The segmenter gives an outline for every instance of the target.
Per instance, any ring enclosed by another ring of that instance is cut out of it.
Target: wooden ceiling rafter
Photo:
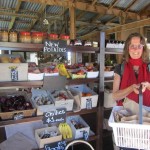
[[[137,21],[130,23],[122,25],[109,29],[105,31],[106,34],[110,34],[123,31],[128,30],[129,30],[142,27],[147,26],[149,26],[150,24],[150,18],[146,19],[145,19],[138,21]]]
[[[114,6],[114,5],[118,3],[118,0],[114,0],[110,5],[108,8],[108,9],[112,9]]]
[[[80,13],[78,13],[80,14],[76,16],[76,20],[78,20],[83,16],[85,16],[83,15],[87,12],[83,11]]]
[[[150,4],[146,6],[138,13],[140,16],[144,15],[148,15],[150,18]]]
[[[12,16],[11,20],[9,24],[8,31],[11,29],[12,29],[13,26],[16,18],[16,16]],[[15,12],[16,14],[19,10],[21,4],[21,0],[18,0],[17,6],[16,7]],[[13,13],[14,13],[14,12],[13,11]]]
[[[138,0],[133,0],[124,11],[127,12],[137,1]]]
[[[46,3],[48,5],[55,5],[67,7],[72,7],[82,10],[86,11],[93,12],[101,14],[107,14],[108,10],[108,8],[106,6],[100,5],[101,6],[97,5],[92,5],[88,3],[75,1],[74,3],[70,1],[66,1],[54,0],[41,0],[43,1],[39,0],[21,0],[23,1],[35,3]],[[128,17],[131,18],[138,19],[139,17],[139,15],[133,12],[126,12]],[[114,16],[119,16],[120,10],[115,8],[112,8],[110,12],[109,10],[109,14],[116,15]]]
[[[97,0],[93,0],[92,3],[92,5],[95,5],[97,2]]]
[[[41,17],[41,13],[42,15],[46,7],[46,4],[42,4],[38,12],[38,13]],[[33,19],[31,24],[29,28],[27,29],[30,30],[31,30],[35,24],[40,18],[38,17],[37,19]]]

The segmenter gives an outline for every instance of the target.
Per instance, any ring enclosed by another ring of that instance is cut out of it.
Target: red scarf
[[[149,83],[150,79],[150,74],[147,68],[147,64],[142,61],[142,59],[129,59],[129,62],[125,63],[124,70],[121,83],[120,85],[120,89],[124,89],[128,87],[133,84],[140,84],[141,82],[148,81]],[[150,106],[150,91],[146,89],[146,90],[143,94],[143,105],[148,106]],[[133,92],[132,92],[127,96],[130,100],[131,99],[138,103],[139,99],[139,95]],[[135,72],[134,74],[133,66],[139,66],[139,73],[137,79],[135,74]]]

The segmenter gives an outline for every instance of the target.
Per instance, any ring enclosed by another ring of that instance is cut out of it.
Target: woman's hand
[[[146,81],[147,82],[143,82],[141,83],[142,85],[142,92],[145,92],[146,89],[150,90],[150,83]]]
[[[133,91],[137,94],[139,94],[139,89],[140,85],[138,84],[133,84],[132,87]]]

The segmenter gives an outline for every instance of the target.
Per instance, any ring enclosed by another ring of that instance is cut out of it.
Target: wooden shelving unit
[[[102,134],[102,126],[103,122],[102,117],[101,111],[102,113],[100,98],[99,99],[98,105],[96,108],[90,109],[85,109],[78,112],[67,112],[67,116],[77,115],[81,115],[87,119],[89,126],[90,124],[91,130],[95,132],[95,135],[89,137],[89,141],[95,141],[95,150],[101,150],[102,148]],[[42,51],[44,45],[42,44],[34,44],[16,43],[4,42],[0,42],[0,48],[1,50],[18,51],[22,51],[26,52],[35,51],[35,52]],[[38,87],[42,87],[43,85],[43,81],[19,81],[17,82],[0,82],[0,87],[21,87],[25,88]],[[35,116],[33,117],[26,118],[19,120],[12,120],[0,121],[0,133],[4,134],[5,127],[6,125],[22,123],[26,122],[30,122],[40,120],[42,120],[42,116]],[[67,46],[67,50],[71,52],[91,53],[100,53],[100,49],[99,47],[93,48],[94,47],[75,46]],[[95,78],[89,79],[85,78],[87,79],[72,79],[74,80],[68,79],[67,81],[67,85],[80,84],[95,83],[99,84],[100,82],[100,78]],[[0,142],[2,142],[7,137],[4,135],[0,137]],[[100,90],[101,89],[97,90],[100,91]]]

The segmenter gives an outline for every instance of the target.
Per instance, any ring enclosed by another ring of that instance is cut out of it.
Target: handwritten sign
[[[45,40],[44,45],[44,51],[43,49],[44,52],[57,53],[66,53],[67,51],[67,47],[66,49],[67,42],[63,40]]]
[[[46,112],[45,112],[43,116],[43,123],[46,124],[59,123],[67,121],[66,120],[66,108],[60,108],[52,111]]]
[[[58,142],[52,143],[44,145],[44,150],[65,150],[66,145],[66,141],[60,141]]]

